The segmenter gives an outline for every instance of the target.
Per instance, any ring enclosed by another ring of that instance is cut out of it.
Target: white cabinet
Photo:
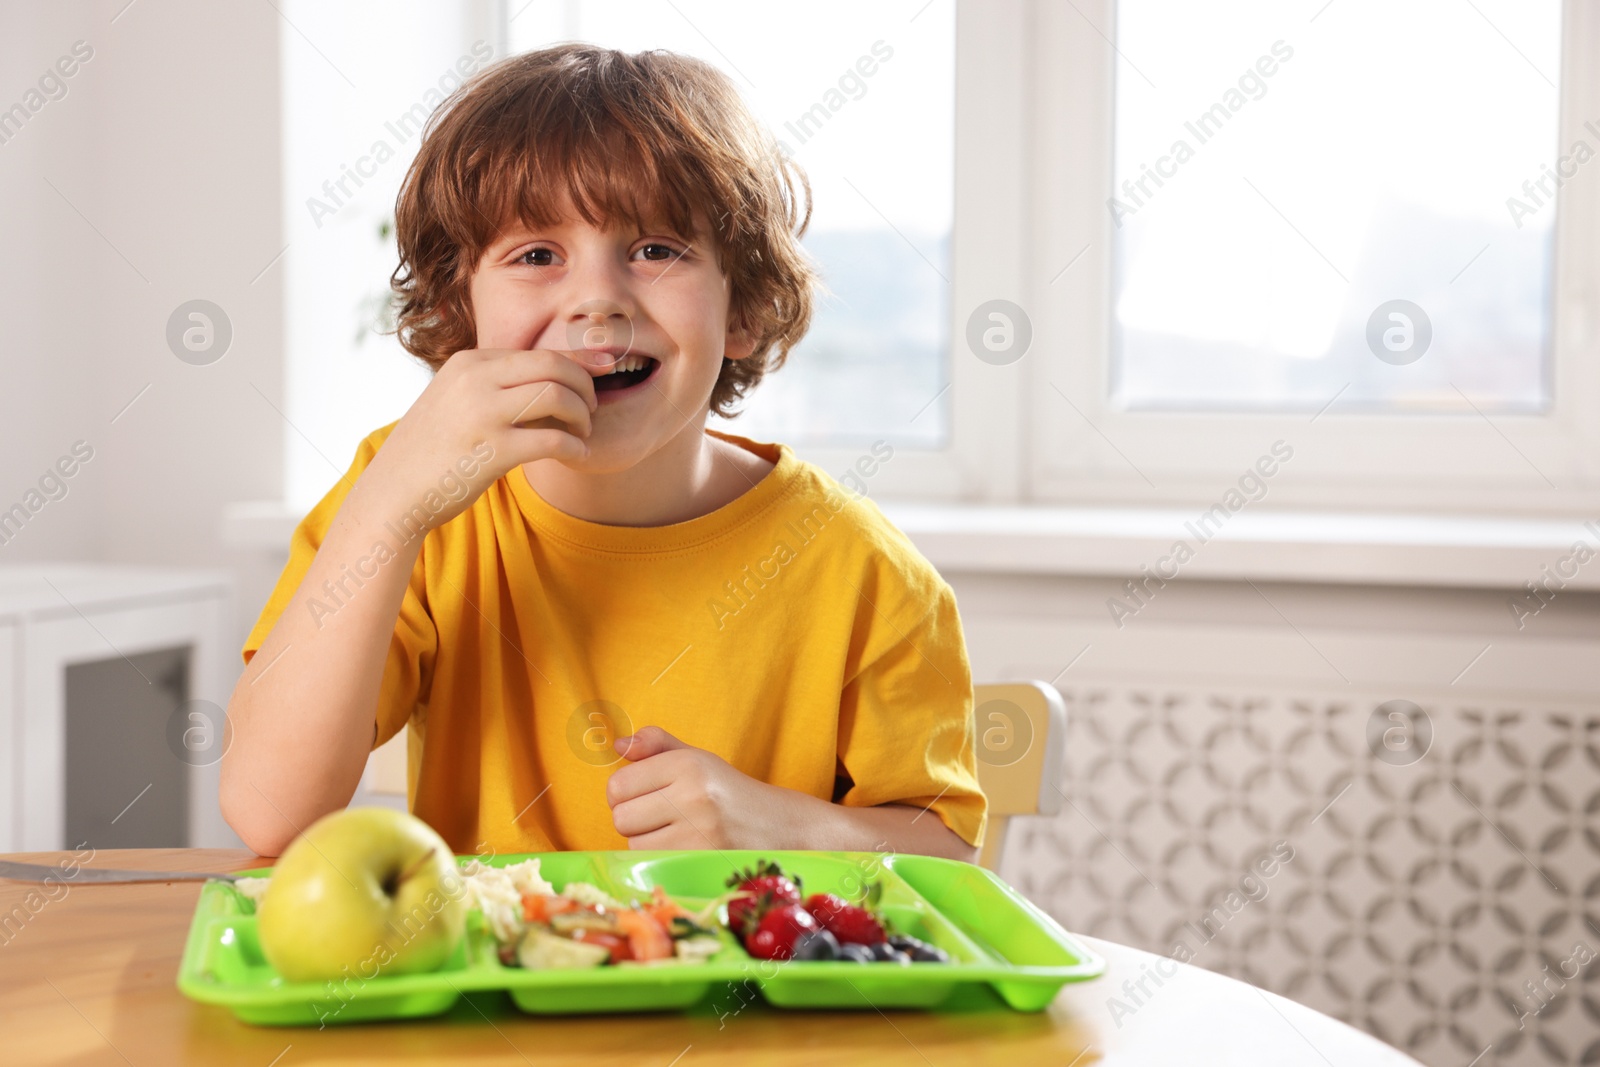
[[[147,847],[165,844],[218,847],[240,845],[221,817],[217,799],[221,755],[228,736],[222,714],[240,665],[231,619],[231,583],[225,572],[100,565],[38,565],[0,568],[0,852],[78,848],[78,836],[94,847]]]

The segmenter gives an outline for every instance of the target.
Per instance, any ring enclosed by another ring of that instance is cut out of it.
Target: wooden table
[[[0,879],[0,1063],[11,1064],[241,1065],[288,1067],[314,1063],[614,1064],[695,1067],[705,1064],[989,1064],[1085,1067],[1094,1064],[1417,1067],[1416,1061],[1339,1022],[1285,999],[1211,972],[1103,941],[1087,939],[1111,964],[1102,979],[1068,986],[1043,1014],[1014,1014],[996,1000],[951,1012],[787,1012],[756,1005],[721,1021],[712,1009],[662,1015],[537,1018],[520,1015],[509,1003],[459,1004],[449,1015],[430,1020],[290,1029],[253,1027],[237,1022],[227,1010],[188,1001],[175,988],[175,978],[200,882],[71,886],[51,901],[28,895],[39,887]],[[272,865],[270,861],[239,850],[99,850],[92,866],[225,872]],[[1134,1014],[1114,1018],[1108,998],[1134,1004],[1122,983],[1138,980],[1159,962],[1178,971],[1158,988],[1148,977]],[[30,853],[4,857],[54,865],[71,853]]]

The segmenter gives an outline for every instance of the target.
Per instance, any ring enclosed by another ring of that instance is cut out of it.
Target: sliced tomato
[[[643,961],[668,958],[675,954],[669,932],[652,915],[640,910],[627,910],[614,913],[621,930],[627,935],[634,959]]]
[[[522,896],[523,915],[526,922],[548,922],[551,915],[577,910],[581,905],[571,899],[557,895],[527,893]]]
[[[679,917],[693,920],[692,913],[670,899],[661,886],[655,886],[652,892],[653,898],[650,903],[642,905],[641,909],[670,934],[672,918]]]
[[[614,963],[634,958],[629,939],[620,935],[599,931],[580,929],[573,932],[572,940],[605,947],[610,953],[610,962]]]

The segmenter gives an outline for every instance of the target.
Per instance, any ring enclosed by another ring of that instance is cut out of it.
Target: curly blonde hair
[[[725,417],[769,370],[779,368],[809,328],[819,276],[800,243],[812,215],[807,176],[754,117],[727,76],[701,60],[660,49],[635,54],[571,42],[511,57],[482,70],[452,93],[431,116],[397,199],[395,221],[400,263],[389,281],[396,300],[396,332],[405,349],[437,371],[455,352],[476,346],[469,286],[477,264],[502,227],[515,218],[534,228],[559,224],[557,193],[564,191],[585,222],[602,228],[624,220],[644,229],[648,220],[665,220],[682,235],[692,234],[697,210],[710,223],[719,264],[730,283],[729,322],[755,341],[748,359],[725,359],[710,398],[712,410]]]

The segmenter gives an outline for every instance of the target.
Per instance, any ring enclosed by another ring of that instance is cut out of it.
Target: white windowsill
[[[1184,526],[1197,520],[1196,512],[1164,509],[968,506],[879,501],[880,508],[942,572],[1130,576],[1170,555],[1177,540],[1187,540],[1195,554],[1180,570],[1188,578],[1504,588],[1520,588],[1557,564],[1578,540],[1600,553],[1600,520],[1591,531],[1580,520],[1414,515],[1382,515],[1247,510],[1231,515],[1204,544]],[[230,505],[222,519],[221,538],[231,548],[286,552],[291,532],[300,516],[278,502],[249,502]],[[1568,589],[1600,589],[1599,557],[1565,579]]]
[[[1195,553],[1180,569],[1184,577],[1223,580],[1257,580],[1519,588],[1541,577],[1541,567],[1556,565],[1579,539],[1600,552],[1600,533],[1587,530],[1581,521],[1463,516],[1389,515],[1244,510],[1232,515],[1204,543],[1184,525],[1199,518],[1194,510],[1038,507],[959,507],[889,502],[879,506],[942,571],[1127,576],[1170,556],[1178,539],[1186,540]],[[1569,588],[1600,589],[1600,560],[1594,560],[1566,582]]]

